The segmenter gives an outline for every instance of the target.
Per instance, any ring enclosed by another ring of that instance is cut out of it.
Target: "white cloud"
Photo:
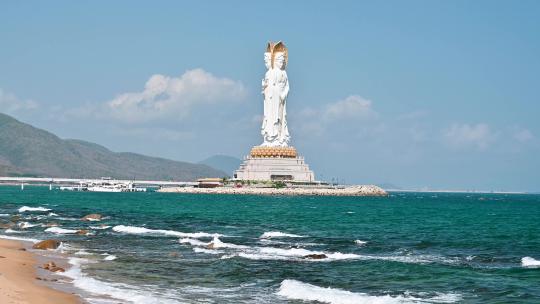
[[[32,110],[38,108],[38,104],[32,100],[22,100],[13,94],[6,92],[0,88],[0,111],[6,113],[10,114],[21,111]]]
[[[173,77],[157,74],[150,77],[146,83],[144,89],[139,92],[131,92],[120,94],[105,104],[99,116],[111,116],[120,121],[133,123],[144,122],[160,119],[167,119],[180,120],[188,115],[195,105],[213,105],[226,102],[233,102],[243,100],[247,94],[245,87],[241,82],[225,78],[220,78],[201,69],[187,70],[181,77]]]
[[[364,119],[377,117],[377,113],[372,109],[372,101],[365,99],[360,96],[356,95],[351,95],[344,99],[333,103],[331,103],[325,106],[322,112],[322,116],[325,120],[329,121],[333,121],[338,120],[349,118],[357,119],[359,118]]]
[[[378,117],[378,113],[372,109],[372,101],[357,95],[350,95],[344,99],[333,102],[317,108],[307,107],[300,111],[298,115],[300,124],[299,128],[302,133],[321,136],[326,133],[327,130],[331,130],[345,126],[349,127],[351,131],[363,133],[368,132],[365,125],[360,128],[360,123],[373,120]]]
[[[513,138],[516,140],[522,143],[525,143],[530,141],[534,139],[534,136],[531,131],[527,129],[521,128],[516,127],[515,129],[514,127]]]
[[[444,137],[447,143],[454,147],[459,148],[464,148],[471,147],[476,148],[482,150],[486,149],[496,138],[496,134],[490,129],[489,125],[483,123],[479,123],[474,125],[466,124],[454,124],[448,128],[444,132]]]

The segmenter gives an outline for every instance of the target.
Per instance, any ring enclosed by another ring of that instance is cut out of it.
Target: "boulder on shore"
[[[88,214],[81,219],[84,221],[101,221],[102,217],[102,215],[100,214]]]
[[[32,246],[33,249],[47,250],[50,249],[56,249],[60,246],[61,242],[57,240],[49,239],[37,243]]]

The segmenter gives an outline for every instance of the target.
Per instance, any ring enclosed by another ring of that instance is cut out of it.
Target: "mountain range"
[[[73,178],[93,178],[108,177],[120,179],[153,180],[172,180],[191,181],[203,177],[224,177],[230,175],[231,171],[225,172],[202,163],[196,164],[126,152],[114,152],[98,144],[74,139],[62,139],[51,133],[19,121],[10,116],[0,113],[0,176],[58,177]]]

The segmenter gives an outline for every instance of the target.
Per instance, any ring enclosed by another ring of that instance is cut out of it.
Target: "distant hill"
[[[225,177],[226,173],[203,164],[197,164],[175,161],[132,153],[121,153],[113,152],[102,146],[92,143],[79,140],[62,139],[51,133],[21,122],[7,115],[0,113],[0,176],[31,176],[81,178],[90,178],[109,177],[121,179],[130,179],[175,180],[190,181],[202,177]]]
[[[242,161],[239,159],[234,157],[223,155],[216,155],[208,158],[204,160],[199,162],[199,164],[204,164],[219,170],[226,172],[228,176],[232,176],[233,172],[238,169]]]

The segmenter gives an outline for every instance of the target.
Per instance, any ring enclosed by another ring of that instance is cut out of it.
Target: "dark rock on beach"
[[[47,250],[48,249],[56,249],[60,246],[61,242],[57,240],[49,239],[50,240],[45,240],[37,243],[32,246],[33,249]]]

